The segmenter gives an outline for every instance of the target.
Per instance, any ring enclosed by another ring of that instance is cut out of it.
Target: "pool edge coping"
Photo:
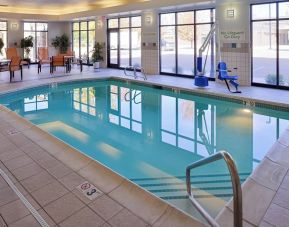
[[[202,88],[194,87],[190,88],[186,88],[181,86],[173,85],[161,84],[163,83],[153,81],[136,79],[127,77],[117,76],[101,76],[97,77],[77,78],[70,79],[70,78],[55,78],[61,81],[46,82],[38,84],[33,85],[29,85],[21,88],[15,88],[11,90],[1,91],[0,95],[4,95],[6,94],[34,88],[42,86],[48,86],[54,84],[61,84],[77,82],[103,81],[117,80],[123,82],[130,82],[146,86],[155,86],[163,88],[175,90],[179,92],[183,92],[188,93],[192,95],[198,95],[202,97],[213,98],[224,98],[221,100],[235,102],[237,101],[245,106],[250,107],[260,107],[283,111],[289,111],[289,103],[278,102],[274,101],[263,100],[249,97],[243,97],[242,94],[223,93],[219,93],[218,91],[207,90]]]
[[[282,160],[283,154],[289,156],[289,127],[287,127],[278,140],[274,143],[260,163],[257,168],[256,168],[242,185],[243,203],[243,222],[250,226],[259,226],[262,222],[269,208],[273,202],[273,200],[289,170],[289,162]],[[223,227],[231,227],[233,223],[233,200],[231,199],[226,205],[219,213],[216,218],[217,222]],[[262,196],[266,193],[266,199]],[[249,193],[253,191],[254,193]]]

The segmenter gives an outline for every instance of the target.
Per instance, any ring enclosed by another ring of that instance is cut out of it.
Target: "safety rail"
[[[147,80],[147,77],[143,67],[133,66],[128,66],[124,68],[124,74],[127,76],[131,76],[135,78],[136,80],[139,77],[145,79],[143,80]],[[128,70],[132,70],[133,72],[133,74],[130,74],[126,71]],[[141,75],[138,74],[138,70],[139,71]]]
[[[241,185],[237,169],[234,161],[232,157],[227,151],[221,151],[217,153],[201,160],[197,161],[190,165],[186,169],[186,178],[187,190],[189,198],[195,207],[211,226],[215,227],[219,226],[215,219],[211,217],[209,213],[204,209],[194,197],[191,192],[191,170],[198,167],[223,159],[226,163],[230,173],[233,189],[233,195],[234,223],[234,227],[242,227],[242,194]]]

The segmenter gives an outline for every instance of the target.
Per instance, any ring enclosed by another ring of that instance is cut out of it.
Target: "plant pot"
[[[100,67],[100,62],[94,62],[93,65],[94,69],[99,69]]]

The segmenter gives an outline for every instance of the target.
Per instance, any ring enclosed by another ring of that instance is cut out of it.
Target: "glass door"
[[[108,42],[109,40],[108,47],[108,63],[109,67],[114,67],[118,68],[119,66],[119,33],[118,29],[112,29],[114,30],[109,30],[108,37]]]

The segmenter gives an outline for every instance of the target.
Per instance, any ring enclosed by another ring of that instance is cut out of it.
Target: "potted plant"
[[[0,39],[0,54],[3,55],[2,48],[3,50],[4,44],[3,39],[1,37]]]
[[[52,43],[52,46],[59,49],[60,54],[65,54],[67,52],[69,45],[69,37],[65,34],[64,34],[60,36],[57,36],[53,39],[51,45]]]
[[[95,42],[94,47],[92,51],[92,60],[94,69],[99,69],[100,67],[100,62],[103,61],[103,53],[104,45],[103,43]]]
[[[26,37],[22,39],[21,40],[21,48],[25,49],[24,50],[24,57],[25,59],[29,59],[30,58],[30,54],[31,48],[34,46],[33,41],[33,37],[31,36],[27,36],[29,37]]]

